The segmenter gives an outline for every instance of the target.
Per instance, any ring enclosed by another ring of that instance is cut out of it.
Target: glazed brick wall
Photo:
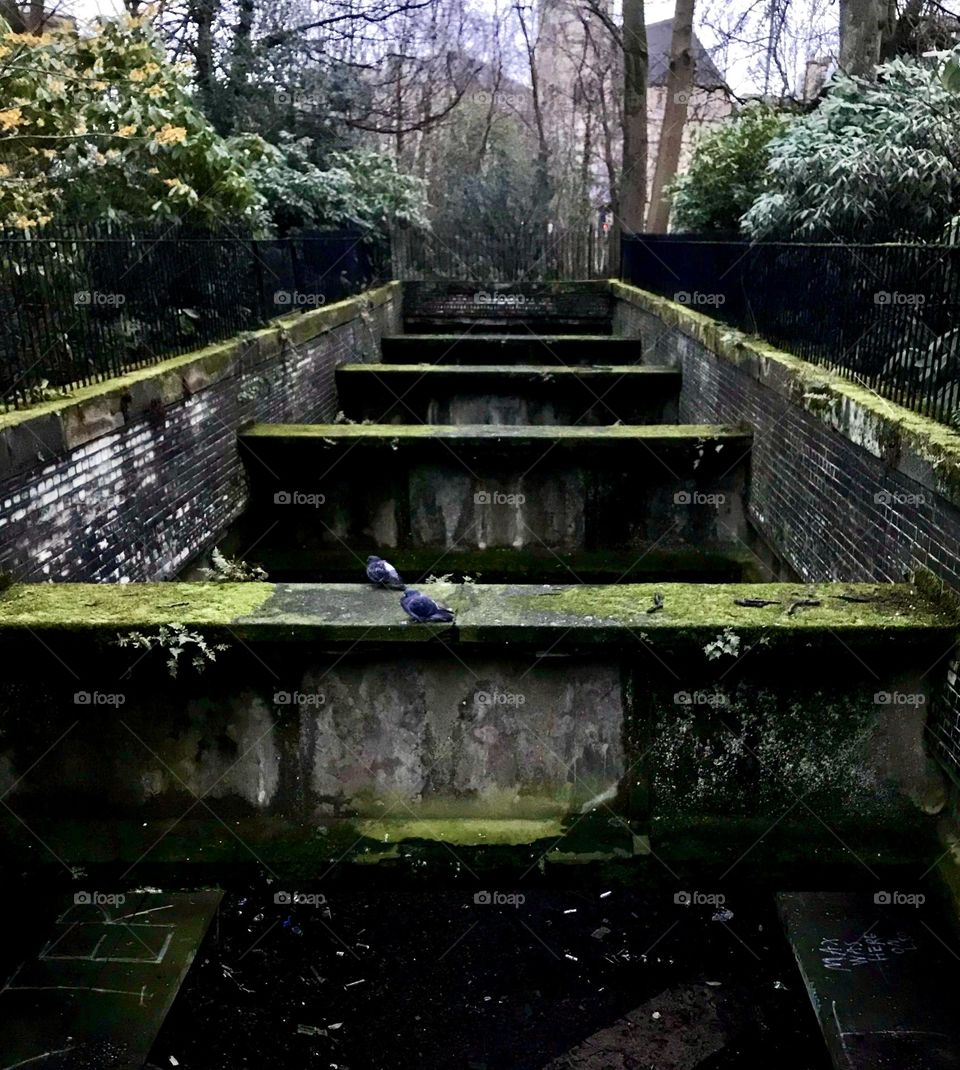
[[[960,509],[893,469],[776,392],[758,382],[675,327],[664,325],[658,317],[623,301],[616,309],[615,333],[641,336],[645,362],[681,368],[683,377],[679,409],[681,423],[745,424],[753,430],[748,513],[755,527],[800,576],[811,581],[900,581],[922,567],[960,594]],[[947,684],[930,727],[937,749],[956,779],[960,779],[960,694],[957,664],[947,667]]]
[[[399,330],[399,299],[305,341],[285,344],[281,353],[240,359],[230,375],[187,397],[180,399],[36,467],[0,480],[0,569],[23,581],[144,581],[171,578],[198,552],[216,540],[245,507],[247,492],[244,470],[236,446],[236,430],[249,422],[331,422],[338,411],[333,369],[342,360],[376,359],[381,334]]]

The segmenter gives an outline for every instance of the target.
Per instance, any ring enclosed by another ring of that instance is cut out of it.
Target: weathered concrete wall
[[[923,750],[921,725],[933,688],[925,668],[953,646],[954,618],[910,588],[825,585],[809,590],[810,606],[791,613],[795,585],[661,585],[663,607],[650,615],[654,585],[616,588],[435,585],[430,591],[458,612],[455,626],[405,625],[395,594],[358,585],[160,584],[14,588],[0,599],[0,633],[10,665],[0,691],[0,791],[31,830],[102,818],[146,826],[144,851],[165,826],[201,806],[237,827],[246,845],[259,843],[255,819],[314,834],[334,823],[420,821],[416,836],[443,838],[449,821],[532,822],[565,819],[575,826],[585,810],[641,833],[652,830],[671,850],[716,854],[778,827],[783,816],[798,858],[836,834],[860,847],[922,853],[930,814],[943,805],[942,787]],[[190,636],[226,646],[197,673],[187,643],[174,680],[165,665],[170,650],[116,645],[117,631],[154,637],[175,612]],[[79,863],[92,848],[81,828],[69,859]],[[741,602],[762,593],[774,602],[760,609]]]
[[[616,282],[615,334],[640,336],[646,361],[682,369],[680,420],[740,423],[754,431],[749,507],[752,522],[800,576],[812,580],[880,580],[896,582],[923,569],[960,594],[960,434],[882,398],[867,389],[766,345],[691,309]],[[942,754],[955,774],[960,776],[960,697],[955,666],[948,676],[948,695],[932,725]]]
[[[333,369],[339,361],[375,359],[381,334],[399,328],[399,283],[372,294],[278,322],[277,326],[74,392],[69,398],[0,416],[0,568],[21,580],[78,580],[137,581],[171,576],[206,544],[217,537],[239,513],[246,502],[246,483],[235,445],[238,427],[255,420],[331,420],[337,412]]]
[[[718,427],[468,427],[415,425],[395,429],[356,425],[282,426],[254,425],[240,436],[251,479],[251,505],[243,524],[264,537],[261,545],[348,546],[358,553],[364,548],[434,547],[439,551],[539,545],[567,551],[622,548],[719,547],[747,539],[743,501],[749,460],[750,436]]]

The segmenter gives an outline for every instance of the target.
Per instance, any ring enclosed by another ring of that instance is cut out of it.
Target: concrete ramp
[[[777,897],[784,926],[837,1070],[957,1070],[960,1066],[960,995],[957,939],[945,920],[914,890],[879,889],[870,893],[785,893]]]
[[[86,1066],[103,1070],[140,1070],[188,970],[223,895],[219,890],[168,893],[145,890],[127,893],[105,893],[91,890],[78,892],[65,902],[45,941],[34,956],[21,964],[0,991],[0,1067],[4,1070],[25,1067],[38,1070],[80,1070]]]

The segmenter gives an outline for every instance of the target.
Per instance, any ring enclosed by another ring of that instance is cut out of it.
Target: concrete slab
[[[786,931],[837,1070],[956,1070],[960,1065],[960,1021],[958,1017],[957,944],[953,933],[933,909],[907,901],[911,893],[879,890],[875,893],[784,893],[777,900]]]
[[[385,363],[503,364],[508,363],[546,365],[627,365],[642,363],[642,344],[638,338],[618,337],[602,334],[540,333],[520,327],[512,334],[488,334],[480,327],[458,332],[451,326],[447,326],[444,333],[392,335],[382,338],[381,351]]]
[[[21,964],[0,991],[0,1066],[5,1070],[22,1067],[55,1068],[94,1067],[104,1070],[140,1070],[224,893],[218,890],[170,893],[141,890],[123,893],[80,892],[65,902],[48,936],[34,957]]]
[[[400,424],[423,422],[431,424],[580,425],[676,423],[682,374],[677,370],[640,365],[594,368],[567,366],[428,364],[380,364],[341,364],[336,371],[338,393],[342,410],[352,420]]]

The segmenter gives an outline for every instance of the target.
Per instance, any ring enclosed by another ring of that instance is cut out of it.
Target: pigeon
[[[439,605],[431,598],[414,589],[408,589],[399,602],[404,611],[416,622],[451,622],[455,619],[453,611]]]
[[[396,569],[390,563],[379,557],[371,555],[367,558],[366,573],[369,580],[376,585],[392,590],[405,591],[406,587]]]

